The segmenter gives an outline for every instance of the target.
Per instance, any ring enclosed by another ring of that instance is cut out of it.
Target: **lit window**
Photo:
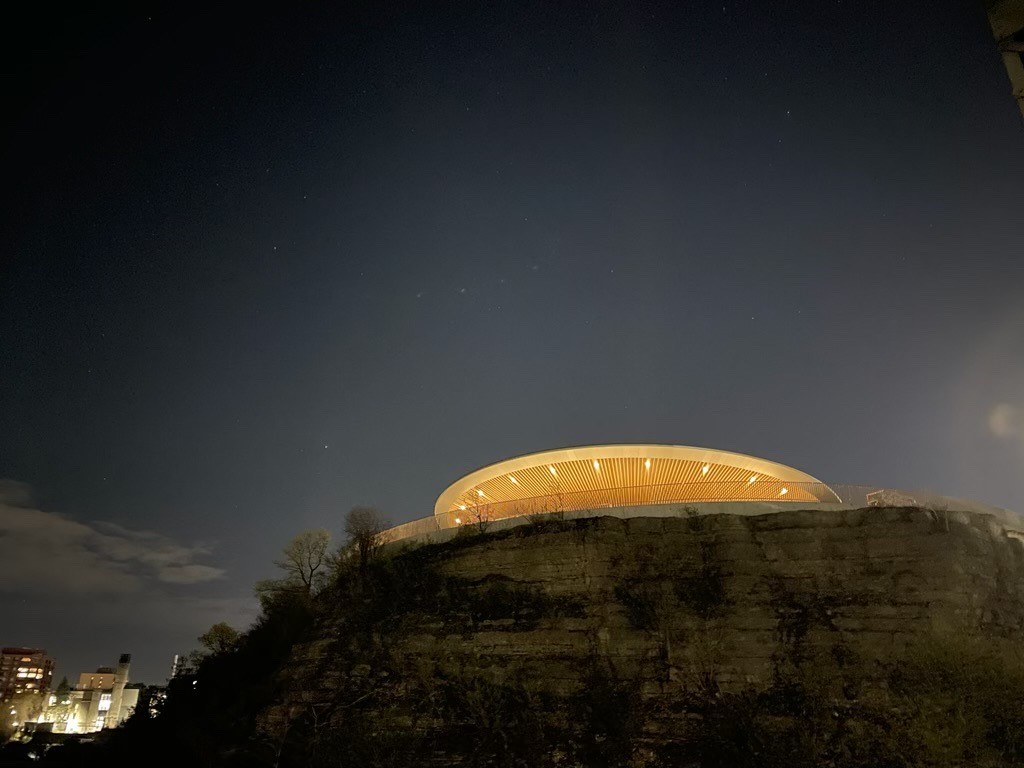
[[[98,707],[98,711],[108,711],[111,706],[111,701],[112,695],[110,694],[104,693],[100,695]]]

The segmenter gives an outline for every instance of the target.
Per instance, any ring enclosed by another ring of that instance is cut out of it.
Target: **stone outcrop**
[[[342,707],[379,689],[406,690],[441,676],[516,685],[556,702],[573,696],[596,659],[619,679],[631,682],[661,718],[673,718],[674,704],[694,690],[734,691],[767,684],[816,660],[837,669],[855,669],[859,687],[882,682],[886,665],[914,644],[943,633],[997,643],[1019,641],[1024,635],[1024,544],[990,516],[948,511],[867,508],[841,511],[789,511],[753,517],[726,515],[698,516],[681,508],[678,518],[600,518],[545,522],[492,534],[485,532],[395,556],[409,566],[388,599],[395,605],[361,627],[343,608],[325,610],[313,638],[296,648],[281,677],[281,699],[264,713],[264,727],[278,733],[305,712]],[[664,727],[653,720],[645,726],[655,732]]]

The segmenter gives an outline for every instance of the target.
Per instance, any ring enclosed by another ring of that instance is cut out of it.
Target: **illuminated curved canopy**
[[[833,501],[835,495],[812,475],[778,463],[746,455],[713,449],[667,445],[628,444],[588,446],[552,450],[513,458],[478,469],[450,485],[438,498],[434,512],[442,528],[477,521],[551,512],[662,504],[741,501],[799,502]]]

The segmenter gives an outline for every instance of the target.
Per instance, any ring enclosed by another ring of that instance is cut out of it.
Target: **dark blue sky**
[[[980,6],[950,3],[615,4],[525,3],[289,8],[272,14],[146,11],[130,16],[46,15],[7,30],[4,78],[14,104],[3,147],[4,203],[0,276],[0,523],[0,643],[42,644],[69,676],[134,652],[136,679],[160,680],[172,654],[221,617],[240,626],[251,617],[250,587],[293,533],[311,526],[339,531],[342,514],[354,504],[376,503],[395,523],[427,515],[446,484],[479,465],[520,453],[573,444],[637,441],[703,445],[765,456],[831,481],[925,488],[1024,510],[1024,250],[1020,236],[1024,130]]]

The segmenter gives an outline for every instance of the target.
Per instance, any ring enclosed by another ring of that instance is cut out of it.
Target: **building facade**
[[[119,726],[131,713],[138,703],[139,689],[127,687],[130,667],[131,655],[123,653],[116,668],[104,667],[92,672],[81,672],[74,688],[64,694],[51,694],[46,710],[39,718],[40,723],[52,723],[52,730],[57,733],[90,733]]]
[[[46,692],[51,688],[54,660],[48,656],[45,650],[19,647],[4,647],[0,652],[0,701],[6,701],[17,694],[27,692]]]

